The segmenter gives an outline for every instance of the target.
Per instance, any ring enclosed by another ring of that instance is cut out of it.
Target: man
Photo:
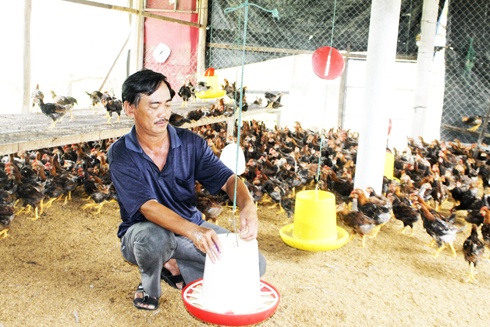
[[[172,98],[175,94],[163,74],[144,69],[128,77],[122,86],[122,99],[126,114],[135,120],[131,131],[112,145],[108,153],[111,177],[117,192],[122,222],[119,227],[118,236],[121,240],[121,251],[124,258],[139,267],[141,274],[141,282],[135,295],[134,304],[137,309],[156,310],[161,292],[161,278],[175,288],[181,289],[184,285],[203,277],[205,254],[209,255],[213,263],[220,259],[221,244],[216,234],[230,232],[225,229],[203,220],[202,215],[196,208],[195,180],[198,180],[212,195],[223,189],[233,200],[235,187],[235,175],[214,154],[205,140],[192,132],[169,125]],[[240,209],[240,237],[249,242],[257,237],[258,222],[256,209],[245,185],[238,178],[236,202]],[[265,258],[259,253],[260,274],[264,275],[266,265]]]

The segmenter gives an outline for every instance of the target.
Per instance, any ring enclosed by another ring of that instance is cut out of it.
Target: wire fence
[[[349,48],[353,52],[367,52],[371,7],[371,1],[360,0],[340,1],[331,0],[325,1],[304,1],[265,0],[253,2],[257,5],[269,10],[277,9],[280,18],[274,18],[269,12],[252,7],[248,10],[248,19],[246,41],[248,47],[245,60],[246,64],[284,57],[300,53],[310,53],[323,46],[329,46],[331,36],[333,36],[333,46],[339,50],[345,50]],[[242,44],[243,38],[244,10],[236,10],[226,15],[225,8],[238,6],[242,1],[218,0],[211,0],[207,38],[208,46],[206,56],[206,64],[215,68],[235,67],[236,63],[233,46]],[[415,58],[417,51],[416,39],[420,31],[420,24],[423,0],[402,0],[399,27],[397,53],[398,58]]]
[[[490,17],[490,5],[489,1],[467,0],[450,0],[448,8],[447,40],[445,52],[446,68],[445,95],[442,119],[441,138],[448,140],[458,139],[465,143],[475,143],[482,128],[481,126],[472,134],[446,129],[445,125],[467,129],[473,127],[465,124],[462,119],[464,117],[485,116],[490,105],[490,45],[487,41],[490,37],[490,31],[488,21]],[[489,142],[487,137],[485,142]]]
[[[154,53],[156,46],[151,46],[145,49],[144,63],[144,67],[156,71],[163,73],[176,93],[177,93],[181,85],[188,79],[193,85],[197,85],[197,78],[196,74],[197,64],[197,51],[193,50],[184,50],[172,51],[166,62],[161,63],[155,60],[153,53]]]

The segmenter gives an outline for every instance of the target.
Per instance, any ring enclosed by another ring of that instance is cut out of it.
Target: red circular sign
[[[338,77],[342,74],[345,68],[345,63],[343,57],[337,49],[329,47],[321,47],[314,52],[312,58],[312,66],[313,70],[317,76],[323,79],[330,80],[336,79]]]

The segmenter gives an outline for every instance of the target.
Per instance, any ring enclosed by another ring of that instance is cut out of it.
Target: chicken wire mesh
[[[279,18],[273,18],[270,13],[251,7],[248,13],[248,19],[246,41],[247,49],[245,57],[246,64],[284,57],[299,53],[311,53],[320,47],[330,45],[330,38],[334,29],[332,45],[339,50],[345,50],[349,47],[352,52],[367,52],[371,7],[371,1],[361,0],[329,1],[306,1],[264,0],[252,2],[269,10],[276,9],[279,13]],[[210,0],[210,9],[207,38],[206,65],[216,68],[222,68],[233,67],[242,62],[237,60],[233,46],[242,44],[244,16],[242,10],[236,10],[229,14],[223,13],[226,8],[238,6],[242,1],[218,0]],[[420,31],[420,23],[423,0],[402,0],[399,27],[397,54],[399,58],[415,58],[417,51],[416,38]],[[335,25],[332,24],[335,10]]]
[[[173,51],[165,63],[161,63],[156,61],[153,55],[156,46],[149,46],[145,48],[144,65],[145,68],[163,73],[166,77],[173,89],[177,92],[186,79],[190,80],[193,85],[197,85],[197,78],[196,74],[197,64],[197,51],[187,50]],[[180,98],[177,94],[175,98]]]
[[[449,0],[448,5],[448,20],[446,40],[445,59],[446,76],[444,104],[442,118],[441,138],[448,140],[458,139],[466,143],[475,143],[478,138],[478,133],[469,134],[446,129],[445,125],[463,128],[470,128],[462,122],[462,116],[485,116],[490,105],[490,45],[488,41],[490,34],[489,22],[490,16],[490,5],[489,1],[469,0]],[[477,132],[481,131],[481,126]],[[484,142],[489,142],[487,138]]]

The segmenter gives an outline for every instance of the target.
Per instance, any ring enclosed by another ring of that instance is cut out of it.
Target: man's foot
[[[158,298],[153,297],[149,297],[149,296],[145,291],[143,288],[141,282],[139,285],[133,302],[135,307],[138,309],[147,310],[157,310],[159,305]]]
[[[171,259],[165,263],[163,267],[170,272],[172,276],[180,276],[180,272],[179,268],[175,259]],[[184,287],[184,282],[177,282],[176,284],[175,282],[175,287],[180,290]],[[163,276],[163,271],[162,274]]]

